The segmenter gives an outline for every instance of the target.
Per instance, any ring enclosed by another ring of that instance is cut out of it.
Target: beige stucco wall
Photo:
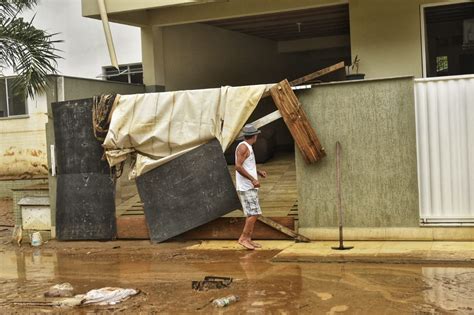
[[[277,82],[286,78],[293,79],[346,59],[350,59],[350,52],[348,48],[337,47],[321,50],[286,53],[280,53],[277,42],[199,23],[142,30],[143,60],[145,85],[150,86],[164,86],[167,91],[188,89],[211,88],[229,85],[234,86]]]
[[[47,121],[46,111],[47,109],[47,99],[45,94],[34,97],[36,99],[28,99],[27,106],[28,115],[23,116],[16,118],[2,118],[0,121],[0,179],[37,178],[43,178],[47,177],[47,164],[45,125]]]
[[[276,42],[246,35],[203,24],[184,25],[167,27],[163,28],[163,38],[165,77],[166,90],[176,90],[217,87],[225,85],[240,85],[272,82],[276,79],[281,77],[281,73],[279,63],[282,59],[277,50]]]
[[[361,60],[359,73],[366,73],[366,78],[377,78],[408,75],[422,77],[422,46],[420,6],[424,4],[446,2],[460,2],[455,0],[383,0],[349,0],[352,57],[358,54]]]
[[[408,75],[418,77],[423,76],[422,35],[421,6],[426,4],[447,3],[456,3],[460,0],[349,0],[350,22],[351,33],[350,38],[352,56],[359,55],[361,60],[359,72],[366,74],[366,78],[378,78]],[[210,70],[220,64],[221,68],[229,67],[229,60],[232,60],[232,55],[240,51],[238,37],[230,32],[223,30],[220,33],[225,44],[225,49],[204,40],[197,46],[191,46],[192,41],[186,46],[196,50],[198,58],[206,54],[214,64],[210,66]],[[183,52],[178,51],[176,43],[189,38],[185,37],[180,38],[177,32],[167,31],[168,35],[163,42],[165,46],[165,73],[167,78],[177,75],[183,77],[189,77],[189,75],[184,75],[179,63],[168,67],[166,57],[172,54],[180,57]],[[267,53],[268,47],[263,49],[261,45],[253,45],[256,58],[264,57],[268,63],[273,62],[272,55]],[[184,26],[175,26],[174,31],[181,27],[187,27],[189,32],[197,24],[188,24]],[[204,81],[208,77],[212,82],[212,71],[202,73]],[[229,59],[217,52],[228,53],[227,49],[231,50]],[[293,62],[293,68],[303,68],[307,65],[299,66],[298,62]],[[175,7],[175,11],[190,9]],[[173,40],[169,38],[172,33],[177,37]],[[198,16],[204,7],[199,6]],[[229,11],[221,14],[232,15]],[[188,65],[184,62],[183,69]],[[171,40],[174,44],[167,44]],[[187,22],[179,20],[182,24]],[[233,73],[236,77],[239,73]]]
[[[157,4],[152,1],[145,1],[139,5],[131,4],[122,1],[109,5],[110,19],[122,23],[136,23],[133,18],[137,14],[141,14],[140,23],[144,26],[152,26],[189,25],[189,23],[237,17],[305,9],[320,6],[340,4],[349,2],[352,56],[359,55],[361,62],[360,72],[365,73],[367,78],[377,78],[410,75],[417,77],[422,77],[422,32],[420,12],[420,6],[425,4],[448,3],[461,2],[457,0],[319,0],[231,0],[187,6],[172,6],[156,9]],[[83,14],[96,17],[97,11],[95,2],[91,0],[82,0],[83,6]],[[202,46],[196,49],[197,53],[201,55],[207,50],[209,56],[215,57],[215,48],[202,42]],[[215,62],[225,65],[228,59],[223,56],[217,56]],[[166,76],[174,76],[174,73],[166,72]],[[234,36],[228,36],[231,43]],[[145,43],[143,49],[150,46]],[[176,74],[182,76],[182,70]],[[230,44],[229,49],[236,46]],[[180,55],[179,51],[173,52]],[[151,9],[145,12],[145,8]],[[171,66],[170,70],[176,69]],[[127,10],[137,10],[132,12]],[[175,48],[165,48],[169,50]],[[150,71],[145,68],[145,72]]]

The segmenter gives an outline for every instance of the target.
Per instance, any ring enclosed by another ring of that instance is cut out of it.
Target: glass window
[[[451,75],[474,74],[474,3],[470,2],[456,4],[435,6],[425,8],[424,12],[426,27],[426,58],[427,62],[426,67],[427,72],[426,76],[430,77]]]
[[[137,64],[119,65],[119,71],[113,67],[107,66],[109,67],[103,67],[103,75],[107,81],[112,81],[130,83],[134,83],[143,84],[143,68],[141,63]]]
[[[14,89],[15,78],[0,78],[0,117],[8,117],[18,115],[23,115],[27,113],[26,108],[26,94],[23,92],[19,92]]]
[[[7,79],[8,91],[8,100],[9,112],[9,116],[19,115],[23,115],[26,114],[26,96],[24,92],[25,91],[19,91],[14,89],[15,79]]]
[[[0,117],[6,117],[8,116],[7,105],[7,101],[6,86],[5,79],[1,78],[0,79]]]

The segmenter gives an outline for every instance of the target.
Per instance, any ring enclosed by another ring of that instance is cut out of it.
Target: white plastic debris
[[[84,295],[81,296],[77,295],[75,296],[84,298],[83,299],[82,305],[94,304],[101,305],[113,305],[117,304],[126,300],[130,297],[136,295],[141,291],[134,289],[128,289],[112,287],[103,287],[105,288],[91,290]]]
[[[39,247],[40,246],[43,244],[42,236],[41,236],[40,232],[35,232],[31,234],[30,235],[31,245],[35,247]]]

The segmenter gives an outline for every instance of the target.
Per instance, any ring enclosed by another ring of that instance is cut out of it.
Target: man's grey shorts
[[[243,191],[238,191],[239,198],[240,198],[243,209],[244,212],[246,216],[254,216],[261,215],[262,213],[259,203],[258,196],[258,190],[256,189],[249,189],[251,190]]]

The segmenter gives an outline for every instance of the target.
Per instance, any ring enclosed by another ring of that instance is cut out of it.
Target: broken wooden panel
[[[145,217],[144,215],[124,215],[116,217],[117,223],[117,239],[150,239],[149,232]]]
[[[242,232],[245,222],[245,217],[222,217],[186,232],[175,237],[175,239],[184,240],[221,240],[238,239]],[[118,239],[150,239],[148,229],[144,215],[125,215],[117,218],[117,235]],[[280,232],[257,220],[252,238],[262,240],[278,240],[291,239],[293,238]],[[272,220],[293,231],[295,226],[293,217],[271,217]]]
[[[57,168],[57,174],[101,173],[102,174],[109,174],[110,170],[107,161],[102,158],[104,151],[100,143],[94,136],[92,124],[92,99],[83,99],[80,100],[60,102],[52,104],[52,109],[54,121],[56,162]]]
[[[136,180],[140,198],[144,204],[144,209],[151,240],[155,242],[161,242],[206,223],[237,209],[242,208],[227,167],[220,143],[216,140],[211,141],[167,163],[140,176]]]
[[[304,159],[308,164],[318,161],[326,155],[324,149],[321,145],[314,130],[311,126],[303,109],[298,99],[294,93],[288,81],[285,80],[273,86],[270,90],[271,95],[298,147],[301,152]]]
[[[84,173],[82,174],[62,174],[57,177],[56,231],[58,240],[112,240],[116,238],[115,201],[114,202],[115,184],[113,178],[109,175],[90,173]]]

